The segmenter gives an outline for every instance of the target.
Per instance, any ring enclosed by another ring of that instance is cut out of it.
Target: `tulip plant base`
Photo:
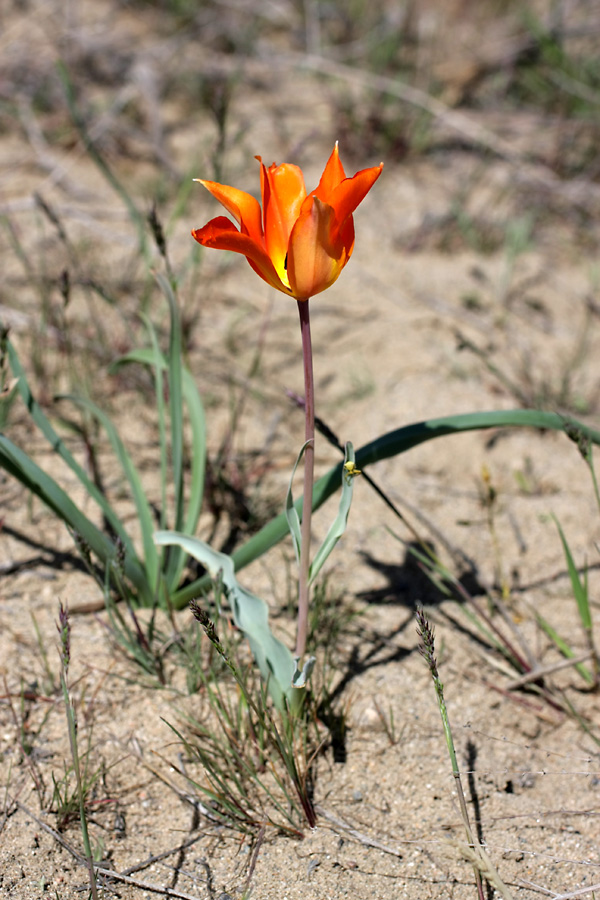
[[[210,717],[200,694],[186,695],[185,673],[166,654],[163,688],[110,642],[97,584],[80,568],[71,537],[51,513],[2,471],[0,480],[0,899],[86,896],[86,870],[61,842],[82,853],[76,806],[68,813],[52,789],[73,791],[68,738],[58,680],[57,621],[59,600],[73,609],[70,679],[82,759],[89,777],[87,807],[92,843],[110,870],[125,876],[109,885],[122,900],[156,896],[147,885],[171,888],[171,896],[241,898],[249,875],[256,900],[445,900],[476,896],[433,686],[417,648],[414,609],[422,601],[436,627],[436,650],[472,821],[503,881],[518,900],[565,894],[600,882],[598,855],[600,788],[597,736],[600,702],[571,667],[545,676],[576,711],[568,716],[534,693],[508,689],[516,674],[475,629],[463,606],[441,597],[405,547],[414,537],[359,475],[347,530],[329,564],[329,590],[338,603],[339,638],[327,650],[335,713],[346,716],[345,740],[316,758],[314,790],[319,827],[298,840],[267,827],[255,857],[256,839],[200,816],[184,798],[190,788],[176,768],[190,765],[167,721],[182,729],[185,713]],[[151,287],[127,203],[84,146],[66,111],[53,64],[59,55],[69,59],[86,115],[107,114],[93,134],[119,185],[126,185],[141,210],[151,194],[165,191],[164,218],[183,205],[168,228],[169,251],[190,331],[188,361],[206,402],[210,457],[215,460],[231,428],[232,405],[239,411],[224,471],[246,504],[240,511],[224,488],[219,522],[206,506],[199,532],[220,547],[281,511],[302,434],[302,415],[284,392],[300,392],[303,377],[294,301],[260,283],[244,262],[205,254],[198,270],[192,265],[189,230],[215,213],[208,196],[176,197],[170,182],[200,176],[214,149],[215,116],[197,110],[198,37],[191,33],[173,54],[175,27],[162,8],[144,16],[126,4],[81,2],[69,54],[56,25],[36,0],[7,14],[8,53],[2,76],[21,86],[23,65],[40,90],[19,105],[22,124],[3,120],[0,165],[4,168],[2,211],[13,227],[1,232],[5,276],[0,311],[39,398],[81,463],[96,465],[120,515],[134,523],[134,509],[106,439],[98,440],[93,461],[78,433],[57,420],[75,418],[52,397],[84,380],[96,402],[109,408],[155,506],[161,503],[156,421],[145,374],[108,376],[108,361],[148,339],[138,322],[144,296],[149,316],[162,324],[164,309]],[[338,282],[311,303],[318,415],[355,448],[401,425],[455,413],[541,404],[598,426],[597,214],[586,218],[585,240],[579,229],[581,195],[551,181],[541,162],[535,189],[503,159],[480,157],[435,122],[440,154],[384,157],[385,170],[356,215],[357,246]],[[508,616],[542,666],[563,659],[535,618],[539,612],[580,656],[586,650],[556,522],[560,522],[577,566],[588,564],[592,613],[597,623],[599,518],[587,469],[574,444],[562,433],[493,429],[437,439],[367,470],[450,567],[474,563],[464,585],[486,612],[485,586],[504,586]],[[225,83],[233,92],[225,177],[255,188],[254,152],[268,163],[295,155],[315,183],[336,137],[343,89],[295,67],[298,57],[279,22],[261,20],[261,42],[240,82],[229,50],[251,36],[240,11],[227,10],[237,28],[237,44],[220,35],[201,49],[213,101]],[[286,607],[293,589],[291,544],[285,541],[239,574],[240,582],[269,602],[274,631],[292,646],[293,620]],[[18,399],[12,405],[6,433],[86,509],[86,496],[36,431]],[[556,118],[530,112],[509,122],[531,161],[561,143]],[[191,615],[186,609],[156,620],[165,633],[190,631]],[[155,120],[152,87],[169,66],[174,81]],[[317,436],[317,476],[339,461],[337,451]],[[334,514],[335,497],[315,514],[315,536],[322,540]],[[533,204],[542,204],[535,229],[526,227]],[[347,167],[379,164],[380,151]],[[457,18],[454,34],[470,35],[471,25]],[[324,649],[318,648],[316,676],[324,673]],[[296,18],[289,34],[305,34]],[[583,198],[593,205],[597,184]]]

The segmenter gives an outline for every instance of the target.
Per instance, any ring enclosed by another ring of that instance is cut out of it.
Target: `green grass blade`
[[[115,556],[115,546],[77,507],[63,489],[22,451],[5,436],[0,434],[0,466],[37,496],[85,542],[98,559],[106,565],[110,564]],[[152,595],[142,567],[136,557],[126,553],[124,565],[126,576],[136,588],[142,597],[148,600]]]
[[[567,427],[577,429],[596,444],[600,444],[600,432],[592,430],[577,421],[552,413],[518,409],[513,410],[472,413],[434,419],[410,425],[390,432],[362,447],[356,453],[356,464],[361,469],[376,462],[393,457],[435,438],[475,430],[505,427],[531,427],[539,429],[565,431]],[[282,513],[269,522],[255,535],[233,553],[232,557],[237,571],[262,555],[286,536],[288,532],[286,516]],[[317,509],[340,487],[344,463],[339,463],[315,483],[313,491],[313,509]],[[182,608],[208,584],[207,579],[199,579],[178,591],[172,598],[175,608]],[[295,503],[297,510],[301,510],[302,500],[301,496]]]
[[[188,534],[195,534],[201,511],[204,493],[206,462],[206,425],[204,409],[201,397],[193,377],[188,370],[184,368],[183,375],[183,393],[191,426],[192,440],[190,451],[191,457],[191,481],[187,507],[187,511],[183,531]]]
[[[3,386],[0,373],[0,431],[6,430],[12,406],[17,395],[18,379],[12,379],[7,385]]]
[[[120,437],[116,428],[109,418],[98,406],[88,399],[71,395],[64,395],[60,398],[69,400],[76,405],[89,411],[98,421],[104,429],[131,489],[132,495],[141,529],[144,552],[144,563],[149,583],[155,591],[159,586],[159,558],[152,537],[155,526],[151,510],[139,474]]]
[[[567,541],[561,526],[554,515],[553,519],[557,527],[563,547],[566,560],[573,593],[576,601],[581,622],[586,632],[591,633],[592,629],[592,618],[589,604],[589,600],[587,586],[587,569],[583,583],[580,577],[579,573],[574,561]]]
[[[189,495],[182,532],[191,535],[195,535],[202,507],[204,492],[206,464],[206,421],[202,400],[194,379],[189,370],[184,368],[182,374],[182,394],[188,414],[192,437],[190,450],[191,466]],[[119,359],[110,367],[113,371],[124,364],[137,363],[151,367],[155,365],[157,361],[152,347],[132,351]],[[179,548],[171,548],[178,551],[179,564],[171,570],[168,576],[169,591],[174,591],[179,583],[185,562],[185,554],[179,552]],[[166,371],[168,364],[161,353],[160,362],[162,370]]]
[[[591,445],[589,445],[586,454],[586,460],[591,474],[596,502],[597,506],[600,512],[600,495],[596,473],[593,458],[593,453]]]
[[[576,656],[575,652],[542,615],[536,612],[536,619],[539,625],[542,629],[552,641],[565,658],[572,659]],[[594,680],[592,675],[587,667],[582,663],[578,663],[573,666],[588,684],[593,684]]]
[[[35,399],[31,391],[23,368],[16,352],[11,342],[7,339],[6,346],[12,372],[18,380],[17,386],[20,394],[31,417],[52,448],[69,467],[76,476],[86,491],[99,506],[105,519],[113,530],[120,538],[127,553],[132,559],[136,558],[134,546],[123,524],[106,498],[71,454]]]
[[[158,272],[156,279],[168,302],[170,318],[170,331],[168,361],[168,379],[172,475],[175,494],[175,505],[173,527],[177,532],[182,530],[185,517],[185,507],[183,470],[184,462],[184,438],[182,381],[183,377],[181,327],[178,306],[173,290],[167,278]],[[179,547],[170,547],[167,555],[165,575],[168,584],[177,587],[176,581],[182,570],[183,553]]]
[[[168,360],[169,392],[169,399],[171,426],[171,453],[175,494],[175,511],[174,528],[178,530],[182,529],[184,518],[183,470],[183,450],[184,444],[182,386],[183,375],[182,354],[181,326],[177,302],[171,286],[166,278],[161,274],[157,274],[156,278],[169,304],[170,320],[170,335]]]
[[[452,573],[438,559],[431,556],[412,544],[408,549],[411,556],[415,558],[419,562],[421,570],[425,573],[432,583],[441,594],[446,597],[453,597],[453,590],[447,585],[451,585],[454,587],[456,580]],[[399,536],[395,534],[389,527],[387,530],[396,540],[400,540]]]
[[[161,477],[161,498],[160,519],[161,527],[167,527],[167,493],[166,489],[167,483],[168,455],[166,432],[166,406],[164,398],[164,384],[163,380],[164,360],[161,353],[155,328],[149,317],[143,311],[140,316],[144,322],[150,338],[152,359],[151,365],[154,373],[155,385],[155,394],[158,419]]]

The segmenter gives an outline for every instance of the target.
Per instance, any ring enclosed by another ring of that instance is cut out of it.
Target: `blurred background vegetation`
[[[152,397],[151,379],[130,366],[106,376],[107,364],[146,340],[140,314],[151,312],[163,341],[168,330],[168,312],[150,271],[165,264],[147,219],[155,214],[164,230],[167,262],[181,302],[186,360],[198,372],[206,404],[225,409],[220,441],[209,453],[208,483],[214,511],[235,519],[224,545],[234,545],[239,528],[254,527],[273,511],[258,490],[268,465],[260,451],[236,455],[231,439],[261,359],[261,330],[244,318],[249,303],[229,288],[226,275],[244,261],[204,253],[189,237],[190,228],[204,223],[211,209],[192,178],[205,177],[257,190],[252,156],[299,162],[315,180],[336,138],[349,170],[385,161],[388,171],[400,170],[415,189],[428,188],[419,212],[408,219],[392,192],[373,197],[385,219],[386,240],[400,254],[472,252],[500,260],[497,283],[473,268],[472,287],[462,293],[466,319],[499,302],[503,315],[514,309],[545,327],[553,313],[537,290],[542,275],[516,277],[517,260],[533,246],[577,260],[580,252],[593,259],[598,248],[600,100],[599,7],[583,0],[393,0],[209,0],[156,0],[152,2],[15,0],[2,4],[0,47],[0,250],[4,263],[0,294],[0,320],[24,354],[39,402],[48,407],[58,393],[75,389],[127,417],[121,398]],[[459,345],[479,357],[491,376],[522,405],[590,412],[595,409],[597,385],[574,391],[571,378],[586,355],[586,333],[599,308],[591,290],[579,339],[558,376],[549,383],[525,357],[506,366],[512,342],[498,337],[496,351],[458,335]],[[96,465],[97,426],[84,415],[59,406],[55,412]],[[217,322],[215,301],[230,314]]]

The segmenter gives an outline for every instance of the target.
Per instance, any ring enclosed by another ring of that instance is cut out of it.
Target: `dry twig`
[[[590,651],[577,657],[563,660],[543,666],[538,666],[518,678],[511,681],[505,686],[506,690],[514,690],[545,676],[566,668],[574,666],[587,661],[594,655]]]
[[[99,876],[131,885],[142,890],[160,894],[165,897],[177,898],[177,900],[198,900],[198,897],[178,890],[133,878],[126,874],[117,872],[98,864],[94,863],[94,871]],[[87,860],[79,853],[54,829],[37,816],[21,802],[13,799],[12,802],[35,822],[41,829],[45,831],[76,859],[79,864],[87,867]],[[143,863],[144,867],[155,861],[177,852],[194,842],[196,838],[152,859]],[[136,871],[136,866],[131,869],[125,871]]]
[[[369,846],[391,855],[402,858],[403,854],[399,851],[359,831],[339,817],[329,812],[320,806],[314,807],[318,815],[330,822],[337,828],[341,829],[344,834],[353,838],[364,845]]]

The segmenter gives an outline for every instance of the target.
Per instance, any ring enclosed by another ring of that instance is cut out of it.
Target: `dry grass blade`
[[[94,869],[97,876],[131,885],[139,889],[159,894],[166,897],[177,898],[177,900],[198,900],[198,897],[178,890],[133,878],[127,874],[123,874],[100,865],[94,864]],[[75,858],[80,865],[87,867],[87,860],[80,854],[54,829],[37,816],[27,807],[18,800],[11,801],[28,816],[43,830],[47,833]],[[169,852],[177,852],[177,849]]]
[[[316,806],[315,808],[318,815],[330,822],[345,836],[349,836],[360,843],[397,857],[402,858],[403,854],[398,850],[386,844],[359,831],[339,817],[320,806]]]
[[[563,660],[543,666],[538,666],[518,678],[511,681],[505,686],[506,690],[515,690],[527,684],[535,681],[545,676],[570,667],[575,666],[590,659],[593,655],[590,651],[574,658]]]
[[[505,900],[514,900],[514,896],[510,890],[502,880],[488,855],[481,845],[471,846],[459,840],[446,839],[442,842],[457,850],[465,860],[478,870],[480,874],[500,895]]]
[[[548,896],[552,900],[574,900],[579,897],[593,892],[600,891],[600,883],[592,884],[594,885],[584,887],[571,892],[561,894],[557,894],[541,886],[528,881],[523,881],[522,885],[532,887]]]

